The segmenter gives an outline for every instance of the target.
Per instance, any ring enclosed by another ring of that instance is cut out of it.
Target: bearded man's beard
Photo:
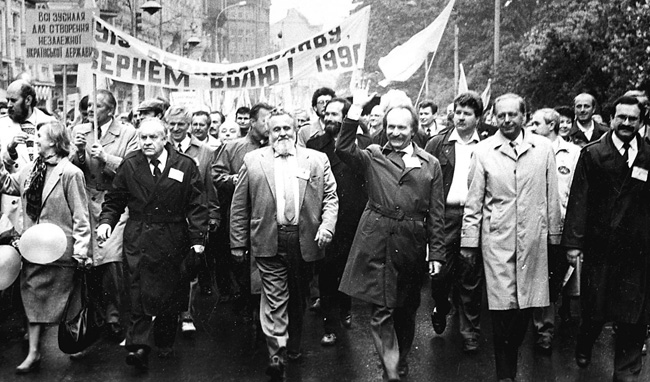
[[[342,123],[333,121],[327,121],[325,125],[324,130],[329,134],[332,136],[337,136],[340,131]]]
[[[287,155],[294,146],[295,144],[296,143],[289,138],[279,138],[273,142],[272,146],[275,152],[280,155],[283,156],[283,155]]]

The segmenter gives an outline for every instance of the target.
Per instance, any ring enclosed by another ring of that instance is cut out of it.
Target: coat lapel
[[[308,174],[308,178],[304,179],[300,176],[296,177],[299,185],[299,212],[302,208],[302,205],[304,200],[305,192],[306,187],[311,175],[309,157],[309,155],[307,151],[297,147],[297,160],[298,170],[303,173]]]
[[[149,194],[151,193],[155,186],[153,175],[149,166],[149,164],[145,156],[140,152],[138,155],[137,160],[135,166],[135,180],[139,183],[146,189]]]
[[[274,162],[274,158],[273,151],[271,147],[265,147],[261,155],[261,164],[262,170],[265,176],[274,200],[277,201],[275,182]]]
[[[503,136],[500,130],[494,135],[494,141],[495,139],[494,145],[495,149],[498,149],[501,153],[515,161],[517,161],[517,154],[516,156],[514,150],[509,144],[509,140]]]
[[[116,140],[120,133],[120,127],[117,120],[113,119],[113,120],[110,125],[106,132],[104,133],[100,139],[100,143],[102,146],[106,146],[112,143]]]
[[[67,162],[67,158],[63,158],[53,169],[52,172],[43,188],[42,197],[42,205],[43,205],[53,190],[56,185],[60,180],[65,162]]]

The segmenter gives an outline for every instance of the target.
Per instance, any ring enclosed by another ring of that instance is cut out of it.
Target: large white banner
[[[189,59],[169,53],[139,40],[117,29],[97,17],[95,30],[96,50],[93,58],[92,71],[118,81],[137,84],[161,86],[180,90],[203,89],[219,90],[260,88],[289,83],[293,80],[309,77],[323,73],[341,73],[364,67],[370,11],[370,7],[365,7],[354,14],[332,29],[312,37],[288,49],[260,58],[242,63],[220,64],[203,62]]]

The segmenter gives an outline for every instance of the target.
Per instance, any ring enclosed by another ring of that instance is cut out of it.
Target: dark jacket
[[[113,182],[113,189],[106,194],[100,217],[100,224],[109,224],[114,227],[125,208],[129,207],[129,216],[124,233],[124,251],[128,264],[131,277],[136,281],[131,287],[131,294],[138,293],[146,315],[156,315],[163,309],[168,308],[170,298],[181,286],[180,264],[192,245],[204,245],[208,224],[208,210],[204,202],[204,183],[195,161],[187,155],[178,153],[168,143],[165,148],[168,154],[167,162],[160,179],[155,182],[147,159],[140,150],[127,155],[119,166]]]
[[[593,121],[594,127],[592,135],[591,140],[588,140],[585,135],[580,129],[577,125],[577,121],[574,121],[570,130],[568,136],[573,143],[582,147],[586,144],[597,141],[604,134],[609,130],[608,126]]]
[[[576,167],[568,203],[562,241],[562,245],[567,248],[581,249],[584,254],[581,295],[587,317],[596,320],[612,320],[627,323],[650,323],[650,306],[648,302],[650,282],[649,264],[650,208],[650,184],[647,180],[639,180],[650,168],[650,146],[637,136],[638,152],[632,169],[628,167],[621,154],[615,149],[610,132],[601,139],[584,147]]]

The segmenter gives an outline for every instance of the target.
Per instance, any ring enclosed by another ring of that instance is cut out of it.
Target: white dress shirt
[[[594,122],[592,121],[589,122],[589,126],[587,127],[583,126],[579,121],[576,121],[576,124],[581,131],[582,131],[586,138],[590,141],[593,134],[594,126]]]
[[[638,148],[636,136],[629,142],[630,146],[628,150],[628,167],[632,167],[633,164],[638,152]],[[623,147],[624,143],[614,132],[612,138],[614,145],[621,155],[624,155],[625,151]]]
[[[165,171],[164,170],[166,165],[168,155],[166,149],[163,149],[163,150],[157,159],[159,160],[158,168],[160,169],[161,173]],[[151,162],[151,160],[149,160],[149,164],[150,170],[152,172],[152,176],[154,173],[154,166]]]
[[[274,152],[274,168],[276,195],[276,219],[278,224],[285,225],[298,225],[299,219],[299,187],[297,179],[298,167],[295,148],[293,148],[287,156],[281,156]],[[289,176],[294,195],[294,207],[295,215],[292,221],[287,220],[284,213],[286,201],[285,200],[285,193],[284,180],[285,174]]]
[[[454,129],[449,138],[449,142],[454,142],[455,156],[454,172],[448,195],[447,196],[446,204],[452,206],[464,206],[468,192],[468,181],[471,158],[476,145],[480,140],[479,136],[476,130],[469,140],[466,142],[461,139],[456,129]]]

